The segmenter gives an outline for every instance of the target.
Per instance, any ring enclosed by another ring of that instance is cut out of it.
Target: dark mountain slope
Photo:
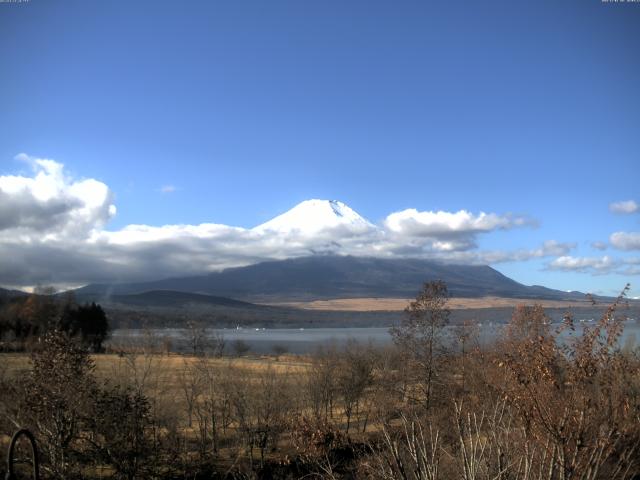
[[[156,290],[167,290],[220,296],[241,299],[264,300],[321,299],[367,297],[414,297],[425,281],[442,279],[446,282],[452,295],[459,297],[474,297],[491,296],[550,299],[574,299],[583,296],[576,292],[568,293],[536,286],[530,287],[520,284],[488,266],[454,265],[425,260],[409,259],[386,259],[343,256],[312,256],[303,258],[265,262],[245,267],[233,268],[207,275],[168,279],[151,282],[125,284],[89,285],[78,290],[77,294],[92,294],[107,298],[112,295],[128,295]]]
[[[248,309],[257,309],[262,307],[250,303],[223,297],[176,291],[164,290],[154,290],[141,293],[129,294],[120,294],[112,295],[107,298],[109,304],[116,304],[130,306],[180,307],[187,305],[198,305],[220,307]],[[82,292],[75,295],[79,301],[85,302],[94,301],[100,301],[102,296],[99,294]]]
[[[23,297],[28,295],[28,293],[18,290],[12,290],[1,288],[0,289],[0,301],[7,300],[18,297]]]

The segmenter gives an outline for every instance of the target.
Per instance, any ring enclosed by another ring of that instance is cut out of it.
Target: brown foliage
[[[635,463],[630,461],[637,452],[639,436],[638,417],[640,410],[640,401],[632,387],[632,376],[637,382],[638,360],[622,354],[617,347],[617,341],[622,331],[622,319],[615,315],[626,293],[626,288],[593,328],[586,328],[573,344],[562,345],[558,338],[564,329],[574,329],[570,316],[561,328],[553,331],[541,307],[522,307],[516,310],[512,322],[506,330],[503,348],[505,353],[498,364],[506,372],[506,380],[501,390],[505,398],[518,414],[527,435],[546,456],[547,478],[568,478],[594,479],[606,474],[609,478],[625,478]]]

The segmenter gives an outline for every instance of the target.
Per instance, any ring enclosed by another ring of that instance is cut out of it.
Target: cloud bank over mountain
[[[537,248],[508,251],[478,250],[478,237],[498,231],[537,226],[529,217],[509,214],[435,211],[420,211],[412,208],[391,213],[378,224],[371,223],[340,201],[308,200],[272,220],[251,229],[212,223],[193,225],[130,225],[115,231],[105,228],[115,213],[114,196],[106,184],[94,179],[75,179],[66,174],[63,165],[53,160],[32,158],[22,154],[18,158],[31,166],[32,176],[0,176],[0,284],[20,287],[41,284],[72,285],[104,281],[135,281],[209,272],[233,266],[246,265],[269,259],[283,259],[325,253],[393,258],[412,257],[440,259],[447,262],[485,264],[550,257],[560,257],[550,263],[552,269],[600,269],[599,264],[570,261],[567,255],[577,244],[547,241]],[[612,236],[611,243],[625,249],[634,248],[636,237]]]
[[[34,177],[14,176],[0,176],[0,239],[20,238],[30,241],[44,238],[50,240],[81,236],[86,236],[91,230],[103,227],[116,212],[112,194],[104,183],[92,179],[74,180],[65,176],[62,164],[46,159],[33,159],[21,153],[17,158],[28,163],[34,171]]]

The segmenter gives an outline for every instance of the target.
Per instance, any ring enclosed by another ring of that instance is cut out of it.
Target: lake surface
[[[389,345],[392,341],[388,327],[347,328],[321,328],[275,329],[253,328],[225,329],[207,329],[207,335],[211,340],[217,335],[223,337],[226,345],[225,353],[233,353],[233,344],[240,339],[250,347],[252,353],[272,353],[275,347],[283,347],[289,352],[299,354],[311,353],[319,347],[333,345],[341,348],[350,341],[380,346]],[[152,344],[159,347],[168,342],[173,351],[188,351],[189,330],[185,329],[166,328],[164,329],[138,330],[119,329],[114,331],[109,342],[113,347]],[[619,343],[628,347],[637,345],[637,339],[640,339],[640,324],[636,321],[628,321]],[[486,344],[496,339],[505,325],[482,324],[477,326],[480,342]],[[583,325],[591,325],[586,322],[577,326],[575,332],[563,332],[562,339],[568,342],[581,334]],[[454,338],[456,327],[448,327],[444,330],[450,338]]]

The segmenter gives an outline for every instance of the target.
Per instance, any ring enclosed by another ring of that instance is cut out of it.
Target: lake
[[[254,328],[222,329],[207,329],[207,335],[211,338],[218,334],[224,338],[226,345],[225,353],[233,353],[232,344],[239,339],[249,345],[252,353],[264,354],[273,352],[274,347],[280,346],[292,353],[303,354],[312,352],[320,346],[335,345],[340,348],[350,341],[381,346],[390,344],[392,340],[387,327],[347,328],[288,328],[276,329]],[[166,328],[145,330],[122,329],[114,330],[108,344],[115,348],[148,343],[159,346],[168,341],[173,351],[182,352],[188,349],[189,330],[185,329]],[[624,332],[620,340],[620,345],[635,346],[640,335],[640,324],[636,321],[626,321]],[[503,324],[484,324],[478,326],[480,341],[485,344],[494,340],[500,334]],[[575,332],[565,332],[561,335],[564,341],[569,341],[582,333],[582,325],[591,325],[586,322],[578,324]],[[445,329],[447,335],[453,338],[455,327],[450,326]]]

